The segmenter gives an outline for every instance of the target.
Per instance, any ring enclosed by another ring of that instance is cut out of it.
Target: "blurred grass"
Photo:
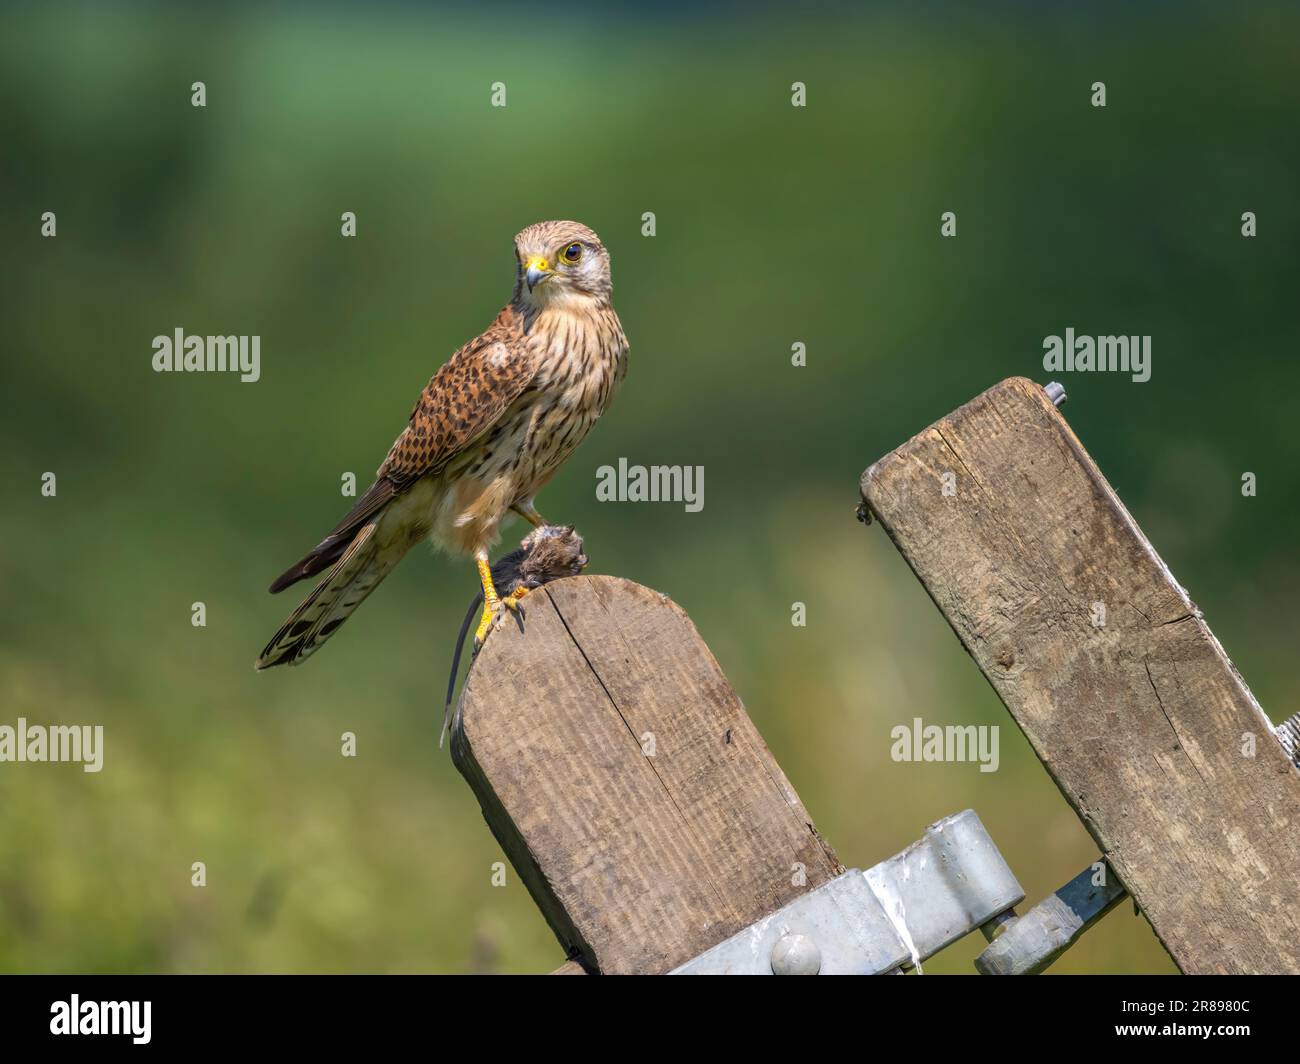
[[[419,550],[309,667],[255,676],[250,661],[292,603],[264,596],[266,582],[338,519],[340,474],[370,475],[428,376],[509,297],[513,232],[542,217],[578,217],[612,248],[617,305],[632,342],[632,373],[614,409],[541,499],[543,513],[579,526],[596,569],[668,592],[690,612],[840,859],[863,867],[896,852],[936,818],[973,805],[1034,900],[1094,860],[1095,848],[885,536],[852,520],[857,474],[873,460],[1000,377],[1041,377],[1041,337],[1064,330],[1153,334],[1151,383],[1105,375],[1069,377],[1069,420],[1207,617],[1275,720],[1296,710],[1295,531],[1300,470],[1292,440],[1297,271],[1295,8],[1105,7],[1090,15],[1022,6],[909,8],[906,15],[836,8],[583,15],[569,7],[508,6],[506,16],[454,10],[50,5],[0,14],[0,245],[4,257],[0,555],[0,720],[105,724],[105,771],[91,776],[72,766],[0,765],[0,971],[541,971],[559,962],[558,948],[520,885],[488,886],[496,848],[467,789],[436,746],[442,681],[473,568]],[[262,335],[261,382],[151,373],[151,338],[175,329]],[[1002,769],[890,762],[889,727],[911,720],[1002,724]],[[706,508],[595,504],[594,469],[617,460],[706,466]],[[1145,923],[1126,906],[1109,915],[1055,970],[1166,971],[1172,967]],[[926,969],[968,972],[979,942],[963,942]],[[941,211],[958,212],[958,238],[938,238]],[[341,211],[358,212],[358,238],[338,237]],[[1241,211],[1258,212],[1260,236],[1239,237]],[[1107,109],[1086,105],[1092,81],[1107,81]],[[808,82],[809,107],[789,107],[791,81]],[[39,238],[43,210],[58,212],[58,238]],[[487,106],[494,80],[508,83],[509,107]],[[1240,497],[1241,471],[1258,473],[1259,497]],[[339,757],[341,732],[358,734],[359,757]],[[208,108],[189,106],[192,81],[207,82]],[[58,472],[58,498],[38,494],[43,471]],[[190,603],[207,603],[208,628],[190,627]],[[808,368],[789,367],[794,340],[808,344]],[[808,628],[789,626],[794,600],[808,603]],[[194,860],[207,862],[208,887],[189,886]],[[638,235],[645,210],[657,212],[658,236]]]

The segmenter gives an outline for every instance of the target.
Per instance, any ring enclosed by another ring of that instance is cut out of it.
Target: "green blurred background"
[[[296,599],[267,597],[264,586],[341,516],[340,475],[353,470],[364,487],[430,374],[510,297],[513,233],[539,218],[580,218],[612,249],[617,306],[632,343],[631,374],[613,409],[539,501],[543,512],[582,530],[596,570],[662,589],[690,612],[823,832],[847,864],[865,867],[896,852],[937,818],[973,805],[1034,900],[1095,859],[1095,847],[885,535],[852,518],[862,468],[982,389],[1013,373],[1042,379],[1042,337],[1064,331],[1153,335],[1153,377],[1067,375],[1069,421],[1207,617],[1275,722],[1295,710],[1297,462],[1290,395],[1296,393],[1300,10],[1275,7],[1104,6],[1088,13],[1015,5],[887,8],[636,8],[613,14],[539,3],[461,9],[45,5],[0,14],[0,102],[4,505],[0,513],[0,723],[103,723],[106,768],[0,764],[0,971],[549,971],[563,957],[519,882],[489,886],[498,850],[468,789],[436,743],[450,644],[476,580],[468,563],[419,550],[305,668],[254,675],[252,659]],[[151,338],[175,329],[262,336],[262,381],[151,372]],[[891,762],[889,728],[911,721],[1002,724],[1002,769]],[[595,468],[618,460],[705,465],[705,509],[595,502]],[[1055,966],[1059,972],[1173,971],[1145,921],[1120,907]],[[928,963],[927,971],[971,971],[977,935]],[[357,733],[359,757],[339,757],[341,732]],[[940,239],[939,216],[955,210],[959,236]],[[489,85],[507,83],[508,107],[489,107]],[[807,82],[808,107],[790,107],[791,82]],[[1259,237],[1239,235],[1244,210],[1258,213]],[[1106,81],[1108,107],[1088,105],[1093,81]],[[344,210],[357,212],[359,236],[339,236]],[[58,473],[58,497],[40,496],[42,472]],[[190,106],[193,81],[207,83],[207,109]],[[808,627],[790,626],[793,601],[808,604]],[[208,886],[189,885],[193,861],[207,862]],[[57,212],[57,238],[39,236],[45,210]],[[807,343],[808,366],[790,367],[792,342]],[[1245,470],[1258,474],[1258,498],[1240,496]],[[190,626],[192,602],[207,603],[207,628]],[[640,236],[642,212],[657,213],[658,235]]]

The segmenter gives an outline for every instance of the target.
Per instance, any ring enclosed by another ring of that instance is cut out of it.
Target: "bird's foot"
[[[475,654],[480,649],[490,632],[499,625],[507,613],[513,614],[522,632],[525,613],[520,602],[529,592],[529,588],[520,588],[510,595],[498,599],[495,595],[490,602],[485,602],[484,611],[474,637],[474,646]]]
[[[521,621],[525,616],[520,601],[529,593],[531,589],[524,587],[520,587],[510,595],[500,599],[501,605],[513,612]]]

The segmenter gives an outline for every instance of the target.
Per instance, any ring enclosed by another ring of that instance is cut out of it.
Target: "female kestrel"
[[[505,517],[513,510],[536,526],[547,524],[534,507],[535,496],[579,444],[609,404],[627,369],[627,341],[612,304],[609,254],[593,230],[573,221],[547,221],[530,226],[515,237],[517,268],[513,297],[483,334],[462,347],[431,379],[368,490],[322,542],[270,585],[272,594],[328,568],[327,574],[272,638],[255,664],[258,669],[300,662],[315,651],[346,619],[416,542],[428,536],[436,546],[474,556],[483,588],[484,609],[475,640],[484,640],[501,606],[515,607],[515,599],[500,600],[491,580],[488,552]]]

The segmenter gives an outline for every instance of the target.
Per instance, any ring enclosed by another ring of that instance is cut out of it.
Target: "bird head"
[[[608,302],[612,288],[609,255],[596,233],[585,225],[574,221],[545,221],[529,226],[515,237],[517,272],[515,299],[538,308],[566,303]]]

